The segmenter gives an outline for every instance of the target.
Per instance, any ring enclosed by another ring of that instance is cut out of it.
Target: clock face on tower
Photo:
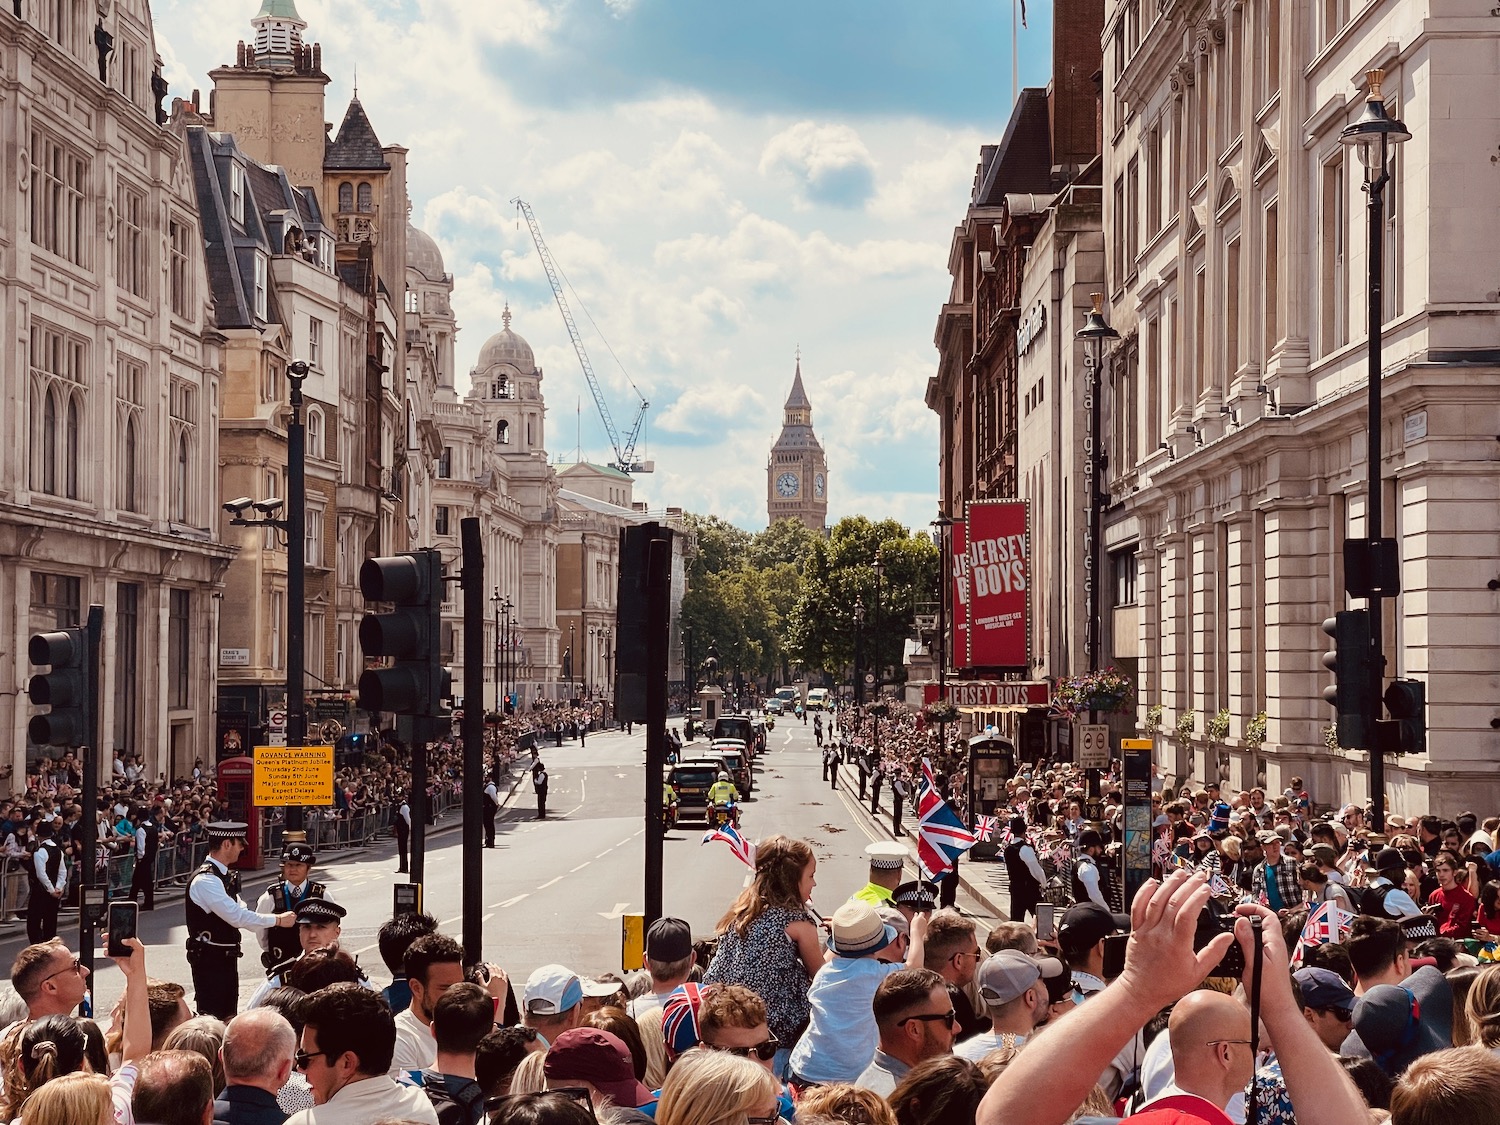
[[[778,494],[784,497],[795,497],[799,490],[799,480],[796,474],[789,472],[785,472],[776,479],[776,487]]]
[[[814,492],[816,497],[823,498],[825,491],[825,479],[823,474],[819,473],[814,477]]]

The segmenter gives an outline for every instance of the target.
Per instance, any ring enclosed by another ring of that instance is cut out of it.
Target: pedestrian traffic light
[[[364,656],[389,658],[392,666],[365,670],[358,681],[358,705],[365,710],[419,716],[437,716],[440,700],[451,693],[450,682],[440,662],[441,605],[444,597],[443,566],[437,550],[425,549],[407,554],[366,559],[360,570],[360,588],[367,601],[393,604],[392,612],[365,615],[359,626],[359,637]]]
[[[1322,630],[1334,639],[1334,648],[1323,655],[1322,663],[1335,673],[1335,682],[1324,689],[1323,698],[1336,708],[1337,745],[1346,748],[1369,748],[1368,723],[1373,701],[1371,693],[1370,654],[1371,637],[1368,611],[1362,609],[1340,611],[1322,623]]]
[[[28,654],[31,665],[51,666],[51,671],[33,675],[28,684],[28,696],[33,704],[50,707],[49,713],[33,716],[28,725],[29,741],[39,745],[60,745],[78,748],[87,744],[91,727],[89,713],[93,698],[87,629],[77,627],[59,631],[35,634],[29,639]]]
[[[1388,714],[1400,724],[1400,750],[1404,753],[1423,753],[1426,748],[1425,697],[1425,683],[1410,679],[1395,679],[1388,685],[1383,697]]]

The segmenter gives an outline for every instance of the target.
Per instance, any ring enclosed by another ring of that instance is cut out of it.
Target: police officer
[[[410,807],[407,797],[403,794],[398,801],[392,820],[392,829],[397,845],[399,862],[397,873],[408,873],[408,849],[411,830],[411,818]]]
[[[207,825],[210,849],[206,860],[190,880],[185,901],[187,931],[187,958],[190,966],[198,1012],[228,1021],[238,1010],[238,984],[237,961],[241,954],[241,928],[259,929],[294,926],[296,917],[290,910],[272,915],[252,911],[239,900],[240,874],[230,870],[248,845],[245,822],[221,821]]]
[[[852,895],[850,901],[859,900],[876,907],[891,905],[893,893],[903,883],[902,874],[904,864],[912,855],[907,847],[894,841],[877,841],[867,846],[865,850],[869,866],[869,882]]]
[[[484,846],[491,849],[495,847],[496,815],[500,806],[500,801],[497,785],[492,775],[486,779],[486,783],[483,793],[483,825],[485,842]]]
[[[154,910],[154,879],[159,851],[161,830],[159,810],[153,807],[137,809],[135,821],[135,863],[132,877],[131,900],[135,901],[138,894],[144,893],[144,909],[148,911]]]
[[[538,810],[536,819],[545,819],[546,813],[546,801],[549,782],[545,765],[538,759],[535,763],[532,770],[532,779]]]
[[[296,924],[290,931],[297,943],[296,951],[292,956],[268,968],[266,980],[257,990],[246,1006],[247,1010],[259,1007],[270,993],[285,984],[285,974],[296,961],[308,953],[322,949],[338,949],[341,936],[341,922],[347,913],[347,909],[327,898],[304,898],[295,906]],[[365,986],[373,988],[366,979]]]
[[[315,861],[314,849],[306,842],[288,842],[282,847],[280,878],[268,886],[256,902],[255,910],[262,914],[280,914],[287,911],[296,911],[301,903],[310,899],[332,899],[325,884],[310,880],[311,867]],[[258,931],[256,937],[262,951],[261,960],[263,967],[269,970],[300,953],[299,933],[295,930],[274,927]]]
[[[49,941],[57,935],[59,909],[67,889],[69,866],[61,845],[55,838],[55,823],[44,819],[36,827],[38,842],[27,871],[30,893],[27,906],[27,934],[30,945]]]

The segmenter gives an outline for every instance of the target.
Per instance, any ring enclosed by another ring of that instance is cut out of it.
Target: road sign
[[[287,717],[287,712],[283,709],[276,709],[269,712],[268,719],[268,728],[272,730],[278,730],[283,731],[286,729]]]
[[[334,765],[334,747],[325,745],[300,747],[280,746],[256,747],[254,755],[252,804],[262,807],[286,806],[291,807],[307,806],[324,807],[333,805]]]
[[[1109,735],[1109,727],[1104,724],[1080,724],[1078,746],[1078,766],[1087,769],[1103,769],[1108,767],[1110,758]]]
[[[871,672],[864,673],[864,682],[867,684],[873,684],[875,681],[875,674]]]

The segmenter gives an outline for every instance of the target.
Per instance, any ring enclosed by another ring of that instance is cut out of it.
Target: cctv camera
[[[223,509],[233,515],[238,516],[243,514],[246,510],[252,506],[253,502],[250,497],[240,497],[223,504]]]
[[[281,498],[274,497],[270,497],[264,500],[254,502],[255,509],[267,515],[271,515],[282,507],[284,502]]]

